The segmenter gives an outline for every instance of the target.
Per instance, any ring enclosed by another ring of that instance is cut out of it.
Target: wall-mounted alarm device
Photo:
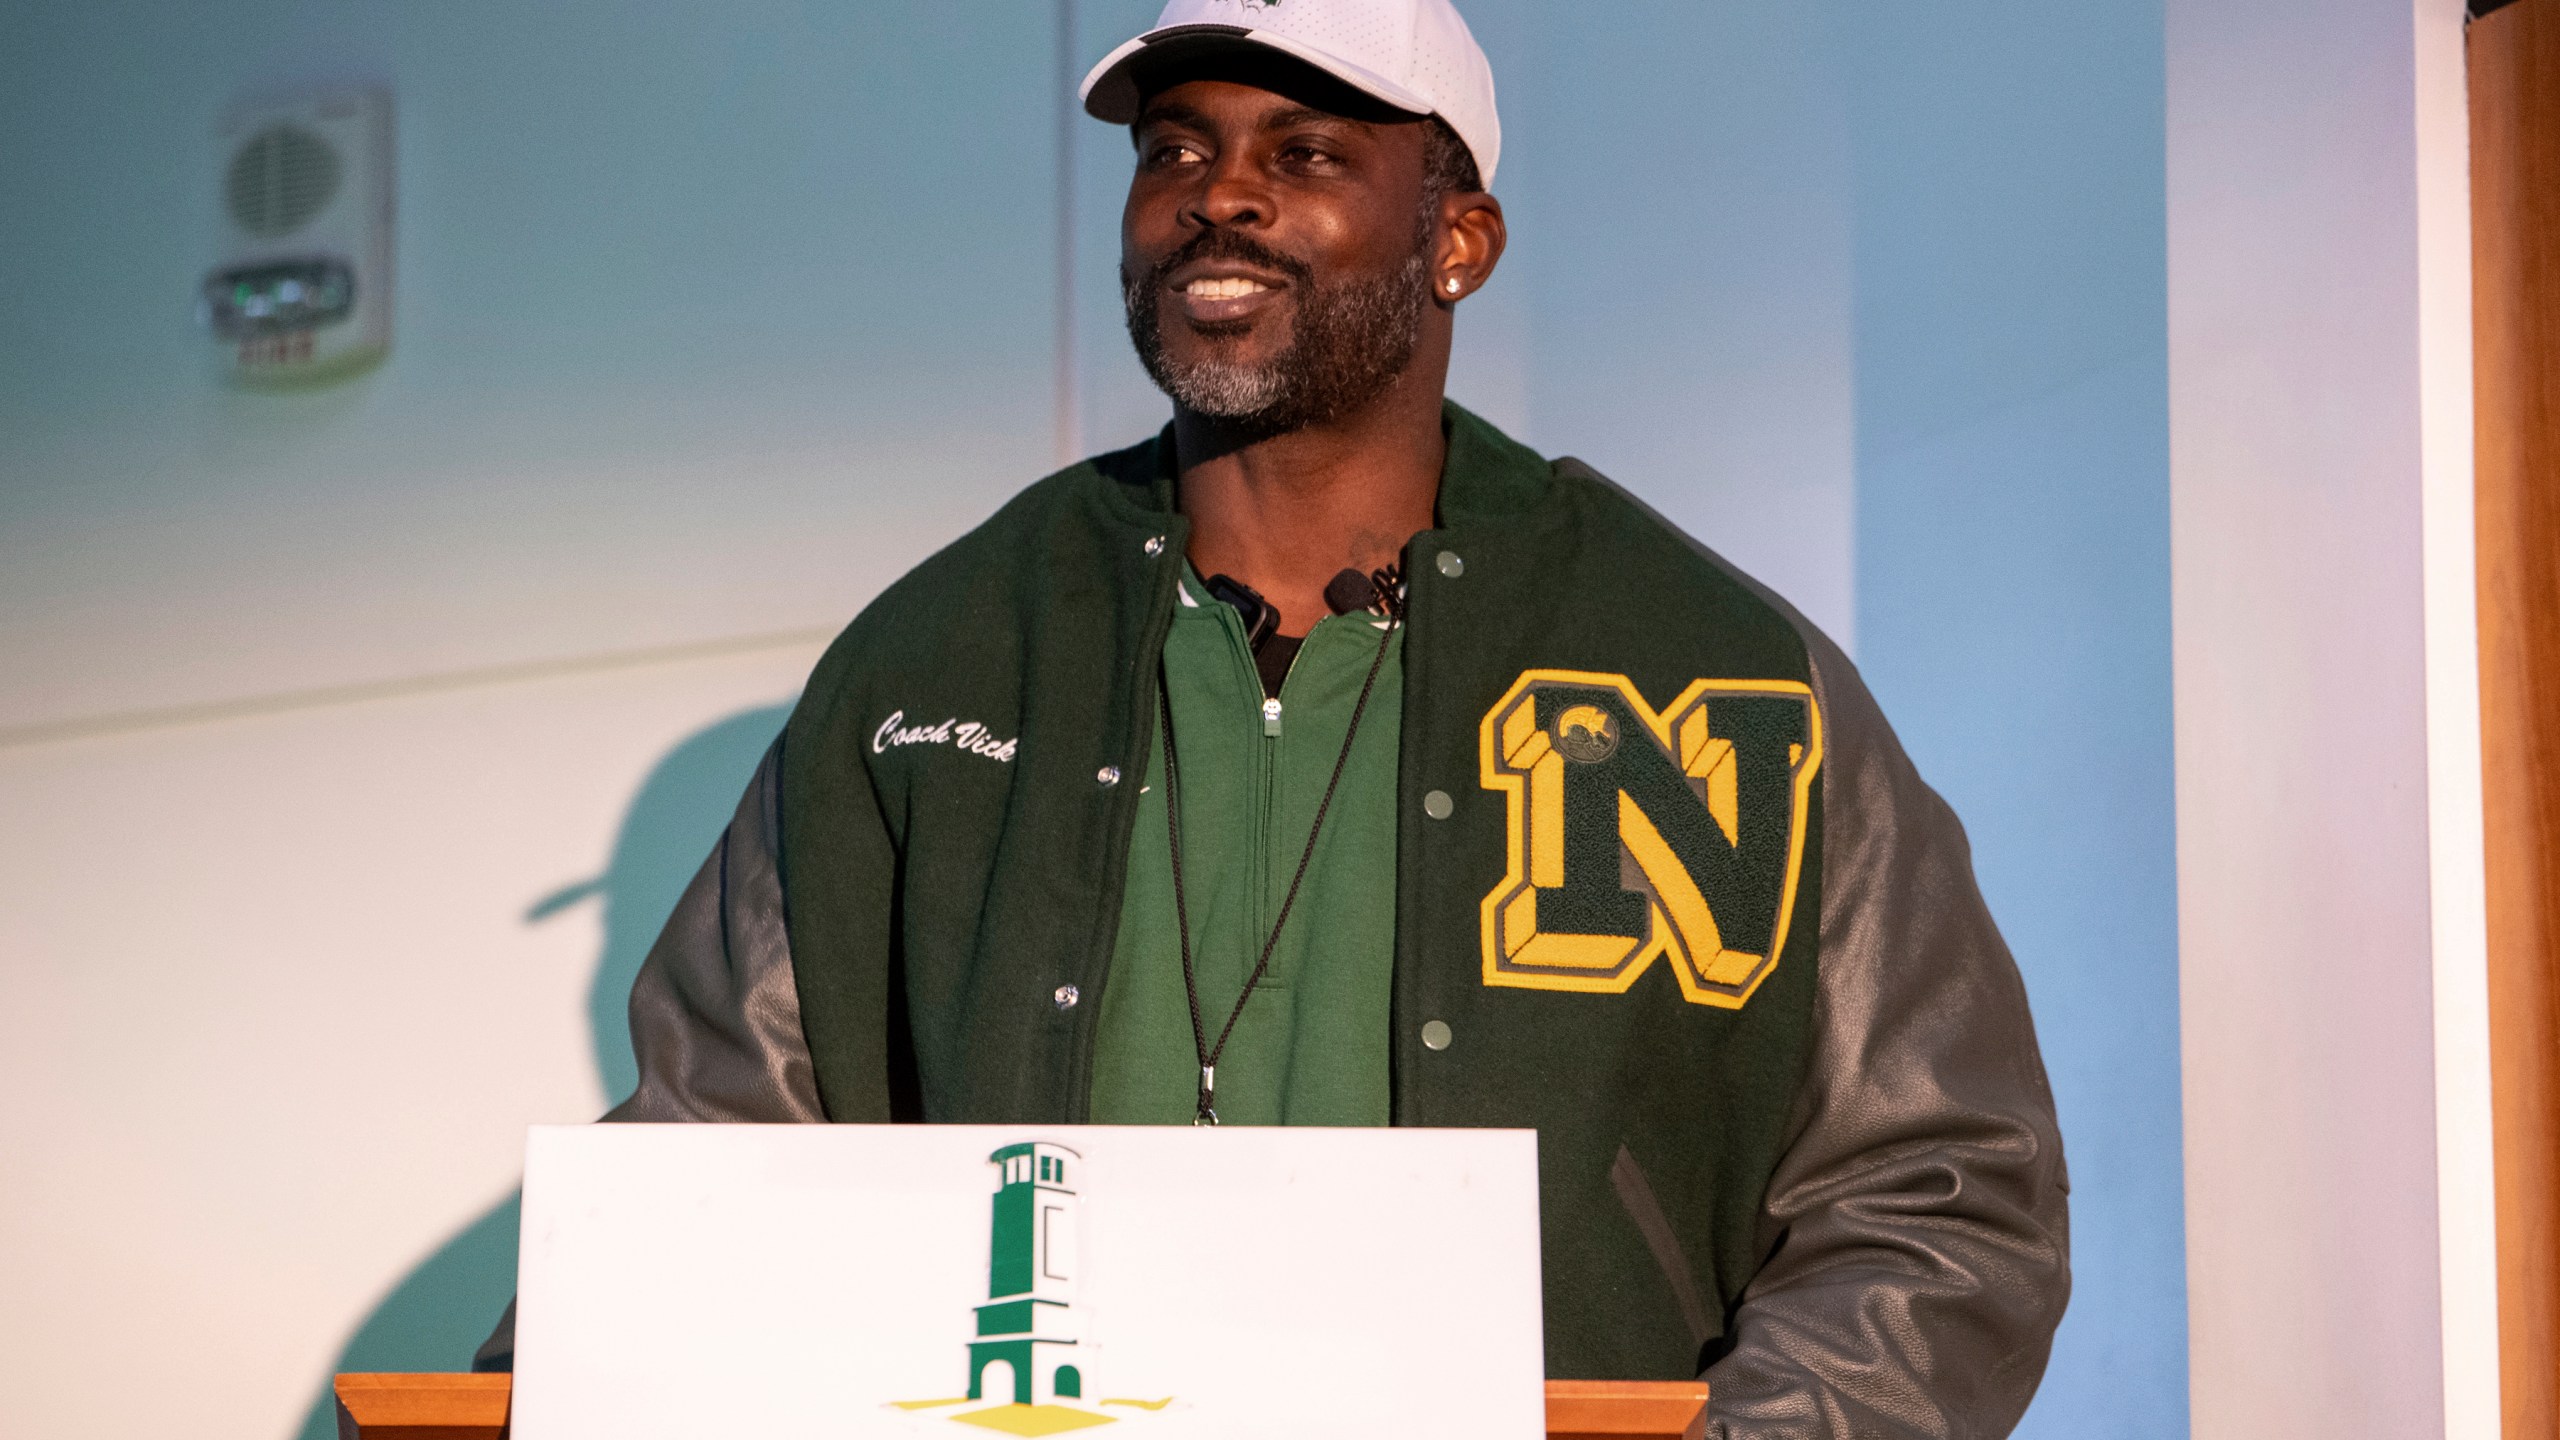
[[[197,311],[221,350],[221,364],[234,380],[253,385],[304,384],[352,374],[382,359],[390,342],[394,211],[392,102],[386,90],[332,89],[238,105],[216,126],[215,178],[219,207],[215,257],[202,282]]]

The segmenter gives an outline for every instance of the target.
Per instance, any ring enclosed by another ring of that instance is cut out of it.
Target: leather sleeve
[[[1765,1193],[1760,1238],[1767,1261],[1747,1289],[1728,1332],[1734,1347],[1705,1372],[1711,1388],[1707,1434],[1726,1440],[2006,1436],[2032,1398],[2068,1295],[2066,1178],[2059,1135],[2022,980],[1977,891],[1964,832],[1949,807],[1922,782],[1844,655],[1806,625],[1826,731],[1819,970],[1813,1055],[1794,1110],[1792,1139]]]
[[[777,741],[761,763],[729,827],[681,899],[638,973],[628,1012],[640,1080],[634,1093],[605,1116],[606,1121],[816,1123],[824,1120],[801,1016],[786,927],[779,869],[781,741]]]
[[[823,1118],[800,1012],[786,930],[778,867],[780,744],[778,739],[759,767],[732,821],[677,904],[634,981],[628,1016],[640,1078],[634,1093],[603,1118],[622,1122],[821,1122]],[[475,1372],[513,1369],[515,1308],[512,1301],[473,1359]]]

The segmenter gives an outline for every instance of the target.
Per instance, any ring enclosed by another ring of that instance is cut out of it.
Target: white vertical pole
[[[2416,93],[2420,445],[2426,690],[2439,1272],[2445,1440],[2498,1440],[2501,1430],[2492,1092],[2489,1045],[2481,707],[2478,660],[2468,104],[2463,0],[2413,0]]]

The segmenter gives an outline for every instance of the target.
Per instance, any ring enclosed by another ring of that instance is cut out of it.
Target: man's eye
[[[1301,144],[1286,147],[1281,153],[1282,159],[1288,163],[1301,166],[1331,164],[1336,158],[1330,151],[1320,146]]]
[[[1150,164],[1165,165],[1195,162],[1202,158],[1200,152],[1187,144],[1169,143],[1156,147],[1149,155]]]

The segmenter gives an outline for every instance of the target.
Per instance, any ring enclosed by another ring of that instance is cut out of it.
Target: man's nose
[[[1193,223],[1208,228],[1241,228],[1267,223],[1272,213],[1272,195],[1258,167],[1247,157],[1230,150],[1222,154],[1207,167],[1188,212]]]

